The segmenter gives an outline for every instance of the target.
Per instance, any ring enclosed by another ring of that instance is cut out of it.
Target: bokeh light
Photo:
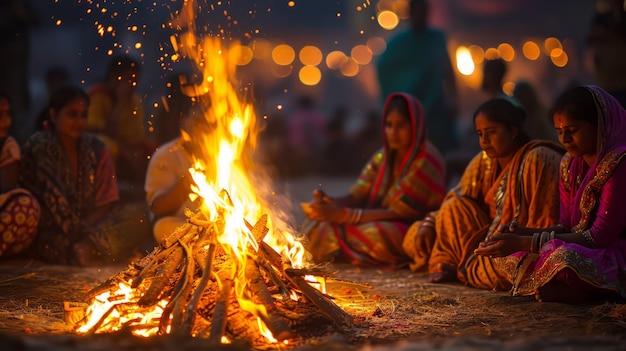
[[[271,71],[273,76],[277,78],[285,78],[291,75],[292,71],[293,71],[293,67],[288,65],[272,65],[272,67]]]
[[[270,57],[272,51],[271,47],[271,43],[267,40],[263,39],[256,39],[249,44],[252,49],[254,58],[258,60],[262,60],[266,59]]]
[[[485,57],[485,52],[482,47],[481,47],[477,45],[469,45],[468,49],[471,55],[473,61],[475,65],[479,65],[480,64],[484,61]]]
[[[306,85],[311,86],[317,85],[320,81],[322,76],[321,72],[318,67],[312,66],[305,66],[300,69],[299,74],[299,78],[302,83]]]
[[[323,55],[320,49],[314,46],[304,46],[299,53],[299,59],[301,63],[305,65],[316,66],[320,64],[323,58]]]
[[[498,46],[497,50],[500,57],[504,60],[508,62],[514,61],[513,60],[515,56],[515,51],[513,47],[510,44],[506,43],[502,43]]]
[[[379,13],[378,12],[377,18],[378,24],[384,29],[388,30],[392,30],[396,28],[398,26],[399,22],[399,18],[396,13],[393,12],[388,10],[386,10]]]
[[[354,60],[356,62],[361,65],[365,65],[369,64],[372,60],[372,53],[369,48],[365,45],[357,45],[351,49],[351,56]]]
[[[490,60],[492,60],[500,58],[499,54],[497,49],[493,48],[488,48],[485,52],[485,59]]]
[[[326,57],[326,66],[330,69],[336,70],[341,68],[349,59],[346,54],[340,51],[331,51]]]
[[[561,43],[557,38],[553,37],[549,37],[545,39],[544,44],[544,48],[545,52],[547,55],[551,55],[552,51],[555,49],[563,49],[563,47]]]
[[[457,68],[460,73],[467,76],[471,75],[474,72],[475,68],[474,62],[471,54],[468,48],[464,46],[459,46],[456,51],[456,56]]]
[[[509,81],[504,83],[502,88],[504,92],[505,93],[510,96],[512,96],[515,87],[515,83]]]
[[[272,50],[272,59],[276,64],[284,66],[289,65],[294,61],[295,57],[295,53],[294,49],[290,46],[286,44],[281,44],[277,46]]]
[[[347,77],[352,77],[356,76],[359,72],[360,68],[359,64],[352,59],[349,58],[340,68],[340,70],[341,74]]]
[[[382,53],[386,50],[386,46],[387,46],[386,42],[383,38],[376,36],[369,38],[366,43],[367,46],[374,55],[378,55]]]
[[[539,58],[540,54],[540,49],[538,44],[533,41],[527,41],[523,44],[522,51],[523,53],[526,58],[530,60],[536,60]]]
[[[551,60],[555,66],[559,67],[563,67],[567,65],[568,61],[568,56],[565,51],[559,48],[555,48],[550,52],[550,56]]]
[[[254,57],[252,49],[250,47],[243,45],[232,45],[229,50],[229,59],[235,63],[240,66],[244,66],[250,63]]]

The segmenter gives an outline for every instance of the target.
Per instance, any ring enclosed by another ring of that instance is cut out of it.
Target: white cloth
[[[177,138],[160,146],[153,154],[149,163],[145,183],[145,187],[147,203],[151,206],[154,199],[178,185],[182,177],[190,177],[189,169],[191,166],[191,161],[188,155],[184,150],[181,138]],[[153,229],[155,238],[159,243],[172,232],[177,226],[183,224],[186,220],[184,212],[185,208],[195,209],[194,205],[188,197],[185,202],[173,216],[163,217],[156,221]]]

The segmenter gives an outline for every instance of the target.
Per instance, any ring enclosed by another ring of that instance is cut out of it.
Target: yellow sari
[[[536,140],[529,142],[519,149],[509,164],[503,170],[482,151],[468,165],[458,185],[448,193],[440,209],[430,214],[435,218],[436,238],[429,256],[419,255],[415,248],[415,239],[421,222],[417,222],[412,225],[403,243],[404,250],[412,259],[411,270],[422,271],[428,268],[429,273],[439,271],[442,266],[456,267],[459,281],[479,288],[504,290],[510,288],[510,283],[496,271],[494,264],[496,259],[474,255],[473,251],[487,236],[497,230],[499,224],[515,222],[520,226],[535,227],[548,227],[558,222],[559,216],[558,178],[560,161],[564,151],[557,143]]]

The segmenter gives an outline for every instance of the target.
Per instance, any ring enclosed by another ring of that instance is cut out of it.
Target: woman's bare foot
[[[454,266],[447,264],[439,264],[439,267],[435,271],[430,273],[428,279],[429,283],[438,283],[453,282],[458,281],[456,268]]]
[[[535,295],[536,300],[540,302],[559,302],[571,304],[578,304],[591,301],[591,296],[588,291],[576,289],[564,283],[553,280],[538,289]]]

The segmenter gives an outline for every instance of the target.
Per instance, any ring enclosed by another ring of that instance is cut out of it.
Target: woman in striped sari
[[[445,193],[445,174],[444,163],[438,150],[427,141],[424,113],[420,103],[415,97],[402,93],[388,95],[383,112],[384,147],[373,155],[348,193],[344,197],[331,198],[320,189],[313,191],[313,201],[302,206],[306,216],[316,224],[308,233],[307,249],[316,263],[332,259],[346,260],[356,265],[398,268],[408,264],[408,259],[401,247],[404,236],[410,224],[439,206]]]

